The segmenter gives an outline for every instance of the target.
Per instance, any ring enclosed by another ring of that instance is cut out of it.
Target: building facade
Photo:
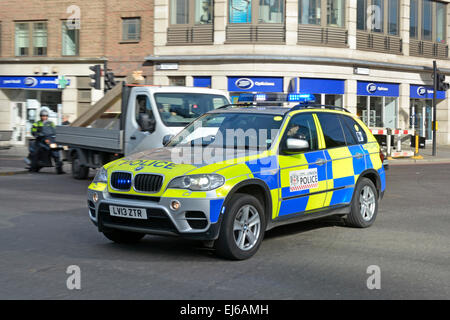
[[[153,51],[153,1],[86,0],[72,1],[49,1],[29,0],[20,5],[17,1],[3,0],[0,4],[0,143],[24,144],[32,123],[38,116],[39,110],[45,107],[49,109],[52,120],[58,122],[66,114],[71,122],[104,95],[103,84],[100,90],[93,89],[90,84],[91,66],[99,64],[105,69],[111,69],[118,80],[136,70],[142,70],[145,77],[151,82],[153,67],[143,59]]]
[[[448,46],[450,38],[448,1],[409,0],[159,0],[155,2],[154,33],[154,53],[147,57],[147,61],[154,64],[154,83],[163,85],[176,84],[192,86],[207,86],[228,91],[234,99],[244,92],[298,92],[315,94],[317,102],[342,106],[359,115],[370,127],[385,128],[418,129],[421,136],[431,139],[432,118],[431,99],[433,94],[431,72],[433,60],[437,61],[438,68],[446,74],[450,74],[450,62],[448,58]],[[449,122],[450,118],[448,92],[437,92],[437,119],[439,126],[437,138],[439,144],[450,144]]]

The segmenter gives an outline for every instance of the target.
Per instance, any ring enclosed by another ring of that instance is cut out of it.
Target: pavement
[[[335,217],[282,226],[268,231],[256,256],[244,261],[231,261],[219,259],[212,250],[204,248],[199,242],[170,237],[146,236],[140,243],[133,245],[117,245],[106,239],[89,220],[86,197],[89,180],[75,180],[69,175],[57,176],[50,167],[37,174],[25,174],[0,177],[0,299],[185,299],[189,300],[210,299],[238,300],[271,299],[450,299],[450,259],[448,246],[450,242],[449,189],[450,164],[422,165],[410,165],[394,166],[387,171],[387,190],[379,208],[377,219],[372,227],[365,229],[347,228]],[[80,268],[80,290],[71,290],[67,285],[73,273],[73,265]],[[380,275],[379,289],[371,287],[375,274]]]

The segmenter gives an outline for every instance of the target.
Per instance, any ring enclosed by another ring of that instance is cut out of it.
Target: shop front
[[[259,92],[270,93],[284,93],[284,85],[283,77],[244,77],[246,76],[239,77],[233,76],[229,76],[227,80],[228,84],[228,90],[230,94],[231,101],[235,104],[238,100],[239,96],[243,93]]]
[[[393,129],[398,128],[398,116],[399,84],[395,83],[385,83],[377,82],[357,81],[357,115],[361,118],[364,123],[370,127],[383,128],[389,128]]]
[[[0,76],[0,89],[9,102],[10,108],[12,133],[11,142],[17,144],[23,144],[29,134],[32,124],[39,119],[39,111],[42,109],[49,111],[49,119],[55,123],[59,123],[61,117],[62,91],[66,86],[70,85],[70,81],[63,76]]]
[[[409,128],[413,129],[418,131],[420,137],[425,137],[426,140],[432,140],[432,123],[433,119],[432,104],[433,95],[434,91],[432,87],[427,86],[415,85],[410,85],[410,121]],[[439,102],[447,97],[445,91],[437,91],[436,96]]]
[[[343,98],[345,90],[345,80],[335,79],[307,78],[295,78],[291,80],[288,91],[291,93],[312,94],[315,96],[315,103],[325,105],[330,105],[334,106],[343,107]]]

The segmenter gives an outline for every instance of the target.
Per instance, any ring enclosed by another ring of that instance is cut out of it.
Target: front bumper
[[[211,200],[216,200],[218,199],[200,198],[182,198],[160,197],[136,197],[111,194],[106,191],[97,191],[88,189],[88,198],[89,216],[92,222],[97,226],[99,231],[110,229],[117,229],[148,234],[179,236],[186,238],[202,240],[214,240],[218,238],[221,219],[221,215],[211,224]],[[109,205],[113,205],[127,207],[146,208],[148,217],[147,220],[114,217],[109,214]],[[181,208],[175,211],[169,208],[172,200],[176,200],[180,202]],[[94,202],[94,194],[97,194],[98,200]]]

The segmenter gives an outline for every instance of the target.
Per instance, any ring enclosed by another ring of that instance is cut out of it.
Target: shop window
[[[365,96],[357,96],[357,114],[360,118],[366,125],[370,127],[385,128],[389,128],[393,129],[397,128],[398,106],[397,108],[398,101],[397,97],[366,96]]]
[[[138,18],[122,18],[122,41],[139,41],[140,39],[141,27],[141,20],[138,16]]]
[[[48,36],[47,31],[47,22],[19,22],[15,24],[15,56],[28,56],[31,54],[34,56],[47,56],[47,40]]]
[[[169,76],[169,85],[174,86],[186,86],[186,77],[182,76]]]
[[[78,29],[73,25],[69,24],[67,20],[62,23],[62,55],[65,56],[77,56],[79,53],[79,29]]]

